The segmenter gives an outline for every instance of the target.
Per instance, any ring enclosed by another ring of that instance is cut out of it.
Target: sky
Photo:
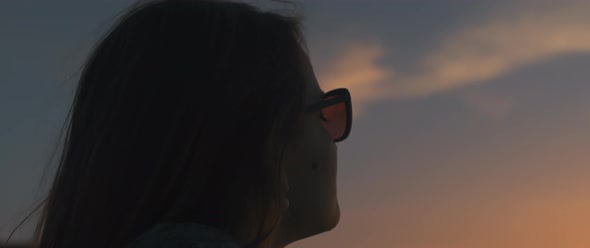
[[[489,247],[518,248],[575,248],[590,247],[590,145],[590,14],[590,1],[503,0],[499,1],[467,0],[354,0],[325,1],[299,0],[301,12],[305,15],[304,32],[317,79],[323,91],[343,87],[351,92],[354,118],[352,132],[347,140],[338,144],[338,194],[341,216],[338,226],[332,230],[294,243],[287,247],[485,248]],[[56,0],[52,1],[0,1],[0,200],[0,237],[3,241],[48,190],[49,178],[42,181],[43,170],[58,142],[58,134],[73,96],[78,69],[96,39],[131,1]],[[26,241],[35,221],[30,221],[10,239]],[[259,0],[248,2],[266,4]]]

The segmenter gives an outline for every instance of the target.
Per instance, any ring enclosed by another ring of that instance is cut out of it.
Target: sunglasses
[[[307,107],[304,113],[310,113],[320,111],[322,118],[322,124],[331,136],[334,142],[339,142],[345,140],[348,136],[351,130],[352,120],[352,109],[350,93],[346,88],[338,88],[330,91],[324,94],[321,101]]]

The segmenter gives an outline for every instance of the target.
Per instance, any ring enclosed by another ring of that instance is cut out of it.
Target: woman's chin
[[[337,201],[336,201],[331,209],[329,213],[326,214],[326,218],[324,220],[321,230],[321,232],[325,232],[330,231],[335,228],[338,224],[340,220],[340,209]]]

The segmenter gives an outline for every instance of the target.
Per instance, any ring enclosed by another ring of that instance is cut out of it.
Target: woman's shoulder
[[[142,234],[136,239],[124,248],[202,248],[206,247],[211,248],[240,248],[241,246],[234,239],[224,232],[213,227],[197,223],[161,223]]]

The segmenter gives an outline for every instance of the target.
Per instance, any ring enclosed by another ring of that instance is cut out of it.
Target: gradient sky
[[[315,247],[486,248],[575,248],[590,247],[590,42],[590,1],[482,1],[411,0],[387,1],[366,0],[325,1],[299,0],[305,19],[305,33],[315,72],[323,91],[346,86],[351,92],[355,116],[351,137],[339,145],[338,195],[342,218],[336,229],[287,246],[292,248]],[[0,200],[0,237],[2,242],[46,191],[50,177],[41,182],[43,169],[53,150],[75,87],[78,69],[96,39],[130,1],[53,0],[47,1],[0,1]],[[12,237],[16,241],[26,239],[35,221],[31,221]]]

